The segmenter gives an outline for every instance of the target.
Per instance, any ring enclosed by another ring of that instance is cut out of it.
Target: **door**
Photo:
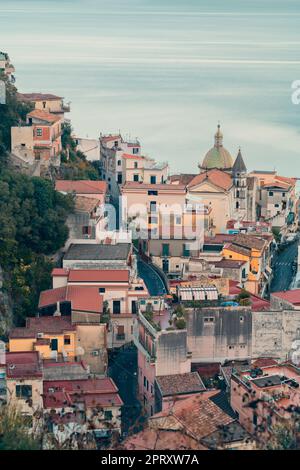
[[[58,340],[56,339],[52,339],[51,342],[51,350],[53,351],[57,351],[58,349]]]
[[[137,314],[137,303],[134,299],[132,302],[132,314]]]
[[[120,301],[113,301],[113,314],[120,314],[121,312],[120,313],[121,308]]]
[[[168,273],[169,271],[169,260],[167,259],[163,259],[162,263],[163,267],[163,271],[164,273]]]

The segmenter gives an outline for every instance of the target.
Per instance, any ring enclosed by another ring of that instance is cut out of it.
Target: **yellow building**
[[[245,289],[254,294],[262,294],[269,283],[271,279],[270,256],[270,246],[272,239],[271,235],[265,238],[259,238],[261,237],[245,234],[240,234],[235,237],[231,243],[225,244],[222,253],[224,258],[239,261],[245,261],[249,262],[249,271],[245,279],[244,285]]]
[[[55,359],[59,356],[70,359],[76,357],[76,326],[71,324],[71,318],[60,316],[53,316],[49,317],[43,317],[27,318],[26,326],[22,328],[16,328],[11,330],[9,338],[9,352],[34,351],[39,352],[42,359]]]

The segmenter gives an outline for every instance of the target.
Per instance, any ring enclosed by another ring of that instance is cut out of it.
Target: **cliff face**
[[[12,309],[11,302],[8,295],[3,288],[4,277],[2,269],[0,265],[0,338],[7,335],[8,331],[9,331],[13,324],[13,314]]]

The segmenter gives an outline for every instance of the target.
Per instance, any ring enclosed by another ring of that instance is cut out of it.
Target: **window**
[[[279,206],[279,204],[274,204],[276,205],[274,206],[278,208]]]
[[[286,194],[284,193],[282,193],[282,197],[285,197]]]
[[[144,388],[146,388],[146,384],[147,380],[145,376],[144,377]]]
[[[165,256],[169,256],[169,244],[162,244],[162,255]]]
[[[107,410],[105,411],[104,412],[104,419],[108,421],[111,421],[113,416],[112,413],[112,411],[111,410]]]
[[[105,293],[106,291],[107,290],[103,287],[100,287],[99,289],[99,293]]]
[[[239,209],[239,202],[237,200],[236,205],[236,209]]]
[[[138,162],[134,162],[134,168],[137,169],[138,167]]]
[[[46,106],[46,101],[43,101],[43,107],[45,110]]]
[[[244,321],[244,317],[242,316],[240,316],[240,322],[243,323]]]
[[[119,325],[117,328],[117,332],[116,337],[117,340],[125,340],[125,329],[123,325]]]
[[[156,201],[150,201],[150,212],[155,213],[157,212],[157,205]]]
[[[90,235],[91,233],[91,227],[89,226],[84,226],[83,225],[82,230],[83,235]]]
[[[157,224],[158,222],[158,218],[155,216],[149,216],[148,221],[149,224]]]
[[[176,224],[179,225],[181,224],[181,219],[182,221],[181,216],[176,216],[175,221]]]
[[[70,335],[65,335],[64,338],[64,345],[70,345],[71,343],[71,339]]]
[[[184,244],[183,247],[183,256],[185,257],[189,257],[190,255],[190,250],[188,245],[186,244]]]
[[[32,397],[32,386],[30,385],[16,385],[16,397],[19,398],[23,399],[27,399]]]
[[[134,174],[133,176],[133,180],[134,182],[138,182],[139,180],[139,175],[138,174]]]
[[[121,160],[118,160],[117,163],[118,166],[121,166]]]
[[[149,195],[153,196],[157,196],[158,195],[158,191],[153,190],[149,190],[148,192],[148,196],[151,196]]]
[[[138,154],[139,152],[139,148],[133,148],[132,151],[133,154]]]
[[[214,321],[214,317],[204,317],[203,321],[205,322],[203,323],[213,323]]]
[[[119,314],[121,313],[120,309],[121,311],[121,305],[120,301],[113,301],[113,314]]]
[[[42,136],[42,129],[41,128],[37,128],[36,131],[36,136]]]
[[[156,176],[155,175],[151,175],[150,178],[150,184],[156,184]]]
[[[272,197],[273,195],[273,191],[269,191],[269,196]]]

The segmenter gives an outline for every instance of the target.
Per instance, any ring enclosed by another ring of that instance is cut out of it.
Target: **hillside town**
[[[195,169],[193,174],[173,174],[168,162],[150,157],[139,140],[129,140],[120,132],[100,133],[98,138],[84,138],[72,131],[70,136],[75,147],[64,143],[64,129],[71,128],[71,106],[52,89],[44,93],[33,90],[29,93],[16,92],[16,100],[29,109],[23,120],[10,127],[10,146],[7,165],[17,174],[50,182],[55,193],[72,199],[73,207],[67,215],[68,236],[63,246],[51,254],[51,284],[40,290],[37,308],[22,322],[16,320],[0,338],[0,407],[17,407],[30,432],[41,444],[41,449],[196,450],[250,450],[280,447],[278,429],[288,429],[293,440],[292,430],[300,404],[300,315],[299,198],[296,179],[262,168],[253,169],[247,151],[238,147],[227,150],[223,124],[217,122],[207,139],[207,152],[203,155],[188,155]],[[83,155],[84,164],[97,168],[98,178],[69,178],[62,165],[72,166],[70,151]],[[0,78],[15,87],[15,71],[7,53],[0,52]],[[5,291],[5,283],[0,272],[0,291]]]

